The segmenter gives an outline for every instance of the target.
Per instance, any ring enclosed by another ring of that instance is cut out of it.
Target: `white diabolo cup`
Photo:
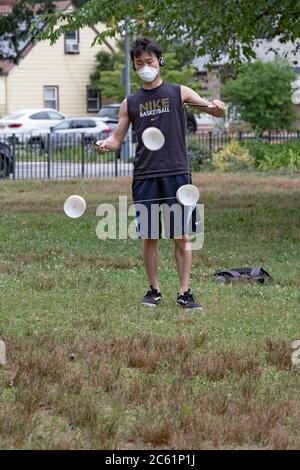
[[[145,129],[142,135],[142,140],[146,148],[152,151],[156,151],[160,149],[164,146],[165,142],[165,138],[162,132],[157,128],[153,127],[148,127],[150,128]]]
[[[78,195],[73,195],[69,197],[68,197],[64,204],[64,211],[67,216],[71,218],[78,218],[83,215],[86,209],[86,203],[83,197],[82,197]]]
[[[185,184],[187,185],[183,185],[177,190],[176,195],[178,202],[185,206],[192,206],[196,205],[200,195],[199,191],[197,187],[191,184]]]

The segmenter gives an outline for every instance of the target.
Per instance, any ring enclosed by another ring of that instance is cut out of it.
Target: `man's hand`
[[[219,100],[213,100],[212,103],[213,106],[212,107],[219,109],[225,109],[225,103]]]
[[[224,117],[225,115],[225,103],[219,100],[213,100],[210,105],[209,108],[213,111],[212,115],[215,117]]]
[[[109,146],[106,138],[105,140],[99,140],[94,143],[94,144],[96,148],[97,153],[102,154],[109,151]]]
[[[121,104],[119,114],[119,121],[117,126],[111,136],[104,140],[99,140],[95,142],[95,145],[97,153],[102,154],[106,152],[116,152],[120,148],[128,130],[130,123],[128,112],[127,103],[126,97]]]

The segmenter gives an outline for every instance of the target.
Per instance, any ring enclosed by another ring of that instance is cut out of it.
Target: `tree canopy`
[[[16,63],[18,63],[22,49],[30,40],[34,38],[41,27],[40,22],[33,22],[34,18],[46,13],[48,15],[55,10],[55,6],[53,0],[18,0],[12,7],[12,11],[7,14],[0,15],[0,59],[9,59]]]
[[[126,18],[130,34],[145,34],[150,35],[160,41],[179,39],[197,55],[209,54],[212,61],[217,61],[222,54],[227,54],[230,62],[239,62],[243,56],[246,59],[256,58],[253,48],[256,40],[260,38],[271,39],[277,37],[283,44],[291,40],[294,45],[294,51],[300,50],[300,0],[234,0],[190,0],[186,2],[179,0],[119,0],[117,4],[114,0],[88,0],[73,12],[56,12],[52,14],[46,14],[47,25],[39,37],[44,39],[48,38],[53,43],[66,31],[96,24],[100,22],[106,23],[107,29],[101,33],[96,40],[101,42],[105,38],[124,33]]]
[[[265,130],[271,130],[292,129],[295,119],[295,113],[294,106],[292,102],[292,93],[291,82],[295,79],[295,75],[288,63],[282,60],[265,63],[261,61],[256,61],[252,63],[243,64],[238,67],[236,79],[228,80],[222,87],[222,96],[234,106],[240,115],[241,119],[251,124],[256,133],[260,134]]]
[[[164,45],[179,39],[194,56],[208,54],[213,64],[225,53],[230,62],[239,62],[242,58],[249,59],[255,58],[254,46],[257,39],[265,38],[270,40],[276,37],[283,43],[292,41],[294,52],[300,51],[300,0],[219,0],[190,0],[186,2],[179,0],[119,0],[116,4],[115,0],[72,0],[75,11],[55,11],[54,0],[18,0],[10,14],[0,16],[0,44],[7,46],[0,48],[0,58],[9,58],[17,62],[25,39],[50,39],[52,44],[65,32],[87,26],[92,26],[100,22],[106,23],[107,27],[95,40],[101,42],[106,38],[122,34],[125,30],[125,19],[128,20],[128,28],[131,35],[143,34],[152,36]],[[41,32],[41,18],[37,18],[37,12],[46,21]],[[38,9],[34,12],[32,7],[39,3]]]

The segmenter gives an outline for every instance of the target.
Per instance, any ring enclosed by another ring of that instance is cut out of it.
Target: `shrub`
[[[258,169],[263,171],[270,170],[288,169],[293,171],[299,169],[300,169],[300,153],[297,153],[290,148],[284,148],[279,152],[270,152],[266,154],[262,160],[258,163]]]
[[[236,140],[233,140],[227,144],[213,155],[213,164],[215,168],[220,170],[224,172],[231,171],[239,171],[253,168],[255,163],[254,159],[251,155],[248,149],[244,147]]]
[[[260,140],[253,141],[243,141],[242,146],[248,149],[250,153],[255,160],[255,165],[257,169],[263,171],[284,169],[295,170],[300,169],[300,140],[294,140],[283,142],[279,144],[273,144]]]
[[[247,148],[251,156],[254,158],[255,162],[255,166],[258,166],[259,162],[263,160],[265,156],[265,155],[269,153],[269,148],[273,145],[268,142],[262,139],[257,139],[253,140],[247,140],[241,141],[241,145],[246,148]]]

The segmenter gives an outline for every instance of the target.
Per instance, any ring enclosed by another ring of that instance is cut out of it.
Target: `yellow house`
[[[51,46],[49,41],[41,41],[34,44],[30,43],[25,46],[22,52],[22,57],[18,66],[7,60],[0,60],[0,117],[19,109],[30,108],[41,108],[48,107],[59,110],[68,117],[95,115],[101,105],[101,93],[89,88],[89,78],[94,69],[96,61],[95,56],[101,49],[112,53],[116,50],[114,40],[106,41],[102,45],[96,44],[92,47],[91,45],[96,35],[104,29],[105,25],[99,24],[94,27],[83,28],[78,31],[61,36],[55,44]],[[58,8],[62,10],[74,9],[71,1],[56,2]],[[0,14],[5,14],[5,10],[0,7]]]

